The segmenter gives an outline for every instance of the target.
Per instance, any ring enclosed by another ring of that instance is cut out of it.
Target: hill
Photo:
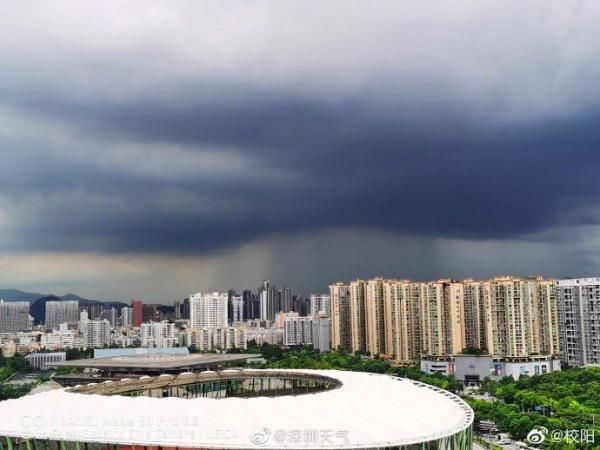
[[[7,301],[24,301],[33,302],[38,299],[43,297],[47,294],[31,293],[22,291],[15,289],[0,289],[0,299]]]

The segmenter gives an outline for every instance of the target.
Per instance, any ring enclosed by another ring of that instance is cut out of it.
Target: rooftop
[[[216,398],[202,397],[191,398],[112,395],[100,395],[85,387],[51,391],[0,402],[0,436],[5,436],[129,445],[223,449],[262,448],[271,449],[328,448],[381,448],[420,443],[451,436],[469,427],[473,421],[473,412],[465,402],[449,392],[413,381],[384,375],[345,371],[277,370],[278,375],[318,377],[337,380],[335,387],[314,393],[251,398],[233,397]],[[107,389],[113,390],[114,386],[131,383],[161,384],[167,381],[181,380],[185,375],[174,377],[155,377],[106,383]],[[260,371],[270,376],[275,371],[249,370],[226,372],[233,376],[247,373],[252,378]],[[314,441],[296,440],[299,435],[302,440],[308,436]],[[214,373],[209,377],[221,376]]]
[[[150,371],[173,370],[190,370],[200,368],[213,367],[225,363],[243,361],[254,358],[261,357],[260,354],[228,354],[196,353],[198,354],[181,355],[175,354],[153,354],[107,357],[83,359],[54,363],[52,365],[58,367],[66,367],[93,368],[110,371]]]

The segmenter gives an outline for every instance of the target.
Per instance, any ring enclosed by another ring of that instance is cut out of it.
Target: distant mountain
[[[13,289],[0,289],[0,299],[7,301],[24,301],[33,302],[47,295],[46,294],[32,293],[24,292],[19,290]]]
[[[8,302],[15,301],[28,301],[31,303],[45,297],[52,297],[56,300],[76,300],[83,304],[106,303],[103,301],[86,299],[76,294],[69,293],[62,296],[58,296],[51,294],[30,293],[14,289],[0,289],[0,299]]]
[[[59,297],[64,300],[76,300],[80,301],[87,300],[77,295],[72,293],[69,293]]]

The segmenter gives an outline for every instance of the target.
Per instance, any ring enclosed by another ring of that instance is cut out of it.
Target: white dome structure
[[[359,372],[320,370],[245,370],[218,372],[202,376],[198,373],[186,376],[148,378],[45,392],[0,403],[0,448],[11,450],[61,449],[66,450],[134,450],[217,449],[365,449],[377,448],[462,450],[472,448],[473,411],[458,397],[444,390],[406,379]]]

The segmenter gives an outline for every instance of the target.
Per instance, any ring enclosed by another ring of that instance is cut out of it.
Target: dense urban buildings
[[[309,301],[294,294],[290,287],[277,288],[265,280],[257,293],[244,289],[241,295],[232,290],[222,293],[196,293],[172,305],[145,304],[142,300],[132,300],[130,305],[120,302],[81,301],[78,309],[73,302],[55,297],[45,299],[42,319],[34,329],[32,319],[29,315],[31,305],[27,302],[10,302],[0,303],[0,341],[3,352],[10,353],[12,348],[22,353],[50,350],[114,347],[140,347],[166,348],[182,345],[191,346],[200,351],[227,351],[246,348],[249,342],[283,344],[284,322],[286,316],[309,316]],[[317,328],[307,325],[306,343],[312,342],[313,333],[320,335],[316,346],[323,351],[330,350],[330,342],[325,335],[327,321],[323,320]],[[326,303],[327,295],[323,295],[318,301],[319,318],[326,319],[327,309]],[[267,305],[268,315],[274,315],[272,320],[262,320],[261,298]],[[47,315],[47,325],[43,322]]]
[[[445,279],[424,282],[379,277],[329,285],[329,293],[312,294],[307,300],[295,295],[289,287],[278,288],[266,279],[256,291],[198,293],[176,302],[170,313],[167,306],[145,304],[139,300],[132,301],[130,306],[120,303],[94,303],[77,305],[77,301],[48,300],[45,312],[48,323],[32,329],[28,302],[0,302],[1,346],[21,352],[114,346],[170,347],[189,346],[202,351],[224,351],[246,347],[251,342],[280,344],[284,346],[312,345],[322,352],[338,347],[347,351],[380,356],[400,364],[419,364],[428,371],[453,373],[466,354],[488,355],[493,364],[494,373],[534,373],[557,369],[556,359],[561,358],[570,365],[600,364],[600,353],[597,336],[600,332],[600,316],[596,312],[600,296],[600,277],[558,281],[539,277],[500,276],[484,280],[465,279],[461,280]],[[78,328],[74,314],[80,310]]]
[[[422,357],[440,357],[459,354],[470,349],[486,352],[497,357],[520,358],[538,355],[559,356],[558,309],[553,280],[546,280],[540,277],[497,277],[489,280],[477,281],[470,279],[459,281],[449,279],[426,282],[377,278],[332,284],[330,290],[332,305],[331,312],[332,346],[352,351],[359,351],[391,358],[397,361],[411,363]]]

